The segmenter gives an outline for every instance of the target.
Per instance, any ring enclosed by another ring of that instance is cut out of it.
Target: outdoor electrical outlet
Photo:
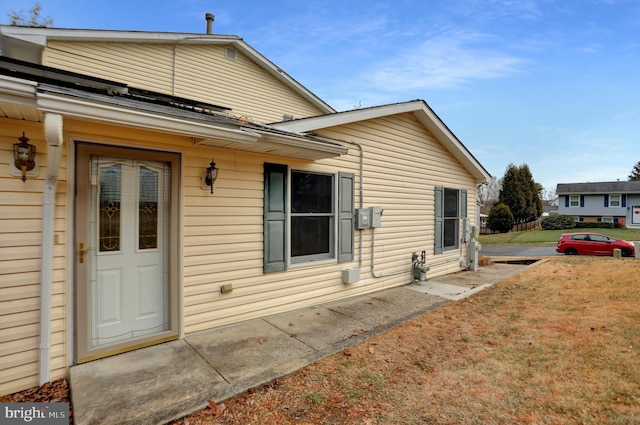
[[[229,284],[224,284],[220,286],[220,293],[224,294],[229,293],[233,291],[233,286],[230,282]]]

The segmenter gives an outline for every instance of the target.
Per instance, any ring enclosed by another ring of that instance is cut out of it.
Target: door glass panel
[[[154,249],[158,247],[158,172],[149,169],[144,167],[140,167],[139,180],[139,192],[138,215],[139,222],[138,231],[138,245],[139,249]]]
[[[121,165],[112,165],[112,166],[101,168],[99,174],[99,252],[105,252],[120,251],[120,246],[121,199]]]

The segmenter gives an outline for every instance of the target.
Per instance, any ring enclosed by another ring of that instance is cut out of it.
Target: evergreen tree
[[[521,175],[517,167],[513,164],[509,164],[502,180],[502,188],[499,197],[499,202],[508,206],[516,223],[520,223],[524,221],[527,202],[526,196],[522,188]]]
[[[508,167],[502,180],[502,190],[500,191],[499,202],[503,203],[508,206],[516,223],[523,223],[535,220],[542,215],[543,207],[541,197],[542,187],[534,181],[532,174],[527,164],[524,164],[518,167],[511,163]]]
[[[499,203],[493,206],[490,212],[487,223],[488,226],[491,231],[497,231],[501,233],[506,233],[510,231],[515,223],[513,215],[508,206],[502,203]]]
[[[630,175],[628,176],[628,180],[631,181],[639,181],[640,179],[640,161],[636,163],[633,168]]]

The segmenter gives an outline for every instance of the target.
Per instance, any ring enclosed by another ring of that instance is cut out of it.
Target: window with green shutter
[[[438,254],[459,248],[460,244],[460,218],[467,218],[467,191],[463,190],[443,187],[435,187],[435,220],[434,243],[434,253]]]
[[[264,273],[287,270],[288,265],[335,259],[339,262],[352,261],[354,242],[354,175],[350,173],[327,173],[298,170],[289,171],[286,165],[274,164],[265,164],[264,189]]]

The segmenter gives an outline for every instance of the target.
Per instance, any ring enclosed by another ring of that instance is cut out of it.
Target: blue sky
[[[535,180],[551,191],[559,183],[625,180],[640,157],[640,2],[636,0],[396,0],[392,1],[278,0],[189,0],[177,1],[155,0],[104,1],[40,0],[43,15],[52,17],[55,27],[205,33],[205,12],[215,13],[213,33],[237,35],[339,111],[423,98],[493,176],[502,177],[508,164],[528,164]],[[33,0],[0,0],[0,22],[7,23],[9,11],[27,11],[37,2]]]

